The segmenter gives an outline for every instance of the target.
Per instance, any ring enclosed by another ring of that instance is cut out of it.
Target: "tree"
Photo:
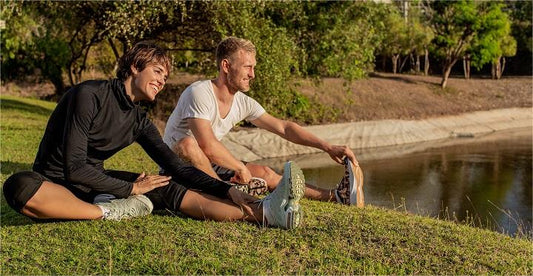
[[[61,94],[64,90],[65,85],[62,77],[63,69],[67,61],[68,46],[64,39],[58,38],[58,34],[63,32],[54,17],[49,19],[41,17],[38,9],[30,3],[24,2],[6,2],[1,7],[1,14],[3,19],[6,20],[6,28],[2,32],[2,79],[21,79],[31,74],[38,70],[40,76],[51,81],[55,87],[56,93]]]
[[[511,27],[512,31],[511,35],[516,39],[516,58],[513,58],[514,72],[529,75],[531,75],[533,68],[531,59],[533,47],[532,34],[533,30],[532,25],[533,15],[532,17],[533,6],[533,1],[506,1],[507,9],[511,11],[510,15],[511,17],[512,23]]]
[[[516,42],[511,35],[511,22],[508,15],[502,11],[503,5],[496,2],[487,2],[480,6],[480,26],[471,48],[471,52],[473,64],[476,68],[480,68],[487,63],[492,63],[492,75],[493,79],[499,79],[503,72],[505,65],[505,56],[512,56],[516,54]]]
[[[469,0],[462,0],[460,1],[440,1],[431,3],[431,8],[428,10],[435,35],[433,41],[437,55],[442,58],[442,76],[441,87],[445,89],[452,67],[457,61],[464,56],[476,34],[480,26],[480,22],[477,11],[477,4]]]
[[[410,39],[408,26],[405,21],[399,13],[398,9],[391,9],[389,13],[385,16],[384,21],[384,25],[387,26],[382,44],[381,45],[381,51],[383,55],[391,58],[392,64],[392,71],[395,75],[397,73],[398,61],[401,55],[407,54],[410,52],[409,41]]]

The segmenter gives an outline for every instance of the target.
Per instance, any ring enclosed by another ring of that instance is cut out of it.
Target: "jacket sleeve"
[[[177,156],[163,141],[159,132],[155,126],[150,121],[136,140],[153,160],[162,168],[171,175],[173,180],[188,188],[199,190],[212,195],[222,198],[228,198],[227,193],[231,186],[225,182],[215,179],[193,166],[183,164]]]
[[[107,176],[102,171],[98,170],[91,164],[87,163],[87,156],[89,133],[90,127],[99,108],[97,99],[95,95],[89,91],[83,91],[81,87],[79,90],[69,92],[73,93],[68,104],[65,121],[64,138],[64,142],[63,148],[65,164],[64,169],[65,179],[70,182],[88,187],[96,192],[109,193],[119,198],[124,198],[130,195],[133,187],[132,183]]]

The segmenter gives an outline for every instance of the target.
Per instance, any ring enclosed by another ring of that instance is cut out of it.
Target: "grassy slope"
[[[512,238],[497,233],[443,221],[372,207],[361,209],[333,204],[302,200],[306,215],[304,225],[293,231],[265,228],[242,222],[230,223],[206,222],[162,214],[121,222],[82,221],[37,224],[9,209],[2,196],[1,207],[0,274],[186,274],[197,273],[220,274],[285,274],[289,273],[326,274],[464,274],[496,273],[501,274],[533,274],[533,244],[528,240]],[[0,178],[2,182],[13,172],[30,168],[47,119],[55,104],[37,100],[12,97],[1,97],[0,151],[2,164]],[[158,169],[136,144],[106,163],[109,168],[154,172]]]

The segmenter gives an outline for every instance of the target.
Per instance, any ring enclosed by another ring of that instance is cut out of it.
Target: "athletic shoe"
[[[363,173],[361,169],[358,165],[354,165],[347,157],[344,160],[345,170],[345,174],[338,185],[335,192],[336,198],[338,202],[347,205],[357,205],[357,207],[364,207],[363,178]]]
[[[252,177],[248,184],[249,189],[248,194],[252,195],[253,196],[258,196],[266,194],[268,191],[267,183],[264,179],[257,177]]]
[[[257,177],[252,177],[248,184],[243,184],[227,182],[231,185],[235,186],[235,188],[243,192],[253,196],[258,196],[266,194],[268,191],[267,183],[264,179]]]
[[[266,225],[288,229],[292,229],[301,224],[303,214],[298,201],[303,197],[305,190],[305,181],[304,176],[300,168],[294,163],[289,161],[285,164],[283,176],[275,190],[267,196],[260,202],[263,204],[263,224]]]
[[[122,219],[126,219],[143,216],[147,215],[151,213],[153,209],[153,204],[146,196],[142,195],[135,195],[127,198],[111,200],[110,202],[102,203],[95,204],[99,206],[104,210],[103,220],[112,220],[119,221]]]

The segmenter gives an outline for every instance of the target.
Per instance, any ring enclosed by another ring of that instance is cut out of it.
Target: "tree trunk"
[[[448,79],[452,68],[457,60],[457,59],[453,60],[447,61],[444,63],[443,70],[443,75],[441,83],[441,88],[445,88],[447,84]]]
[[[430,68],[429,59],[429,52],[427,48],[424,49],[425,53],[424,70],[424,75],[426,75],[426,77],[429,73],[429,66]]]
[[[412,71],[416,66],[415,61],[415,59],[412,52],[409,55],[410,62],[411,68]]]
[[[393,74],[396,74],[397,70],[397,65],[399,57],[399,55],[397,54],[393,54],[391,60],[392,58],[392,64]]]
[[[505,70],[505,57],[502,57],[502,66],[500,72],[500,77],[497,79],[500,79],[503,75],[503,70]]]
[[[120,55],[114,43],[111,38],[108,38],[108,42],[114,54],[116,61],[117,63],[120,57]]]
[[[498,80],[502,77],[504,68],[505,66],[505,58],[503,57],[498,57],[496,61],[492,65],[492,78],[494,79],[498,79]],[[503,61],[500,61],[501,60]]]
[[[420,72],[420,56],[418,54],[416,55],[415,70],[416,74],[419,74]]]
[[[471,73],[471,61],[469,57],[470,56],[466,56],[464,57],[463,58],[463,66],[465,79],[470,79]]]
[[[409,57],[407,56],[406,56],[401,64],[400,68],[399,68],[398,72],[401,73],[405,64]]]
[[[65,85],[61,76],[61,75],[57,76],[50,76],[50,80],[54,86],[55,88],[55,92],[58,97],[58,101],[64,93],[65,91]]]

